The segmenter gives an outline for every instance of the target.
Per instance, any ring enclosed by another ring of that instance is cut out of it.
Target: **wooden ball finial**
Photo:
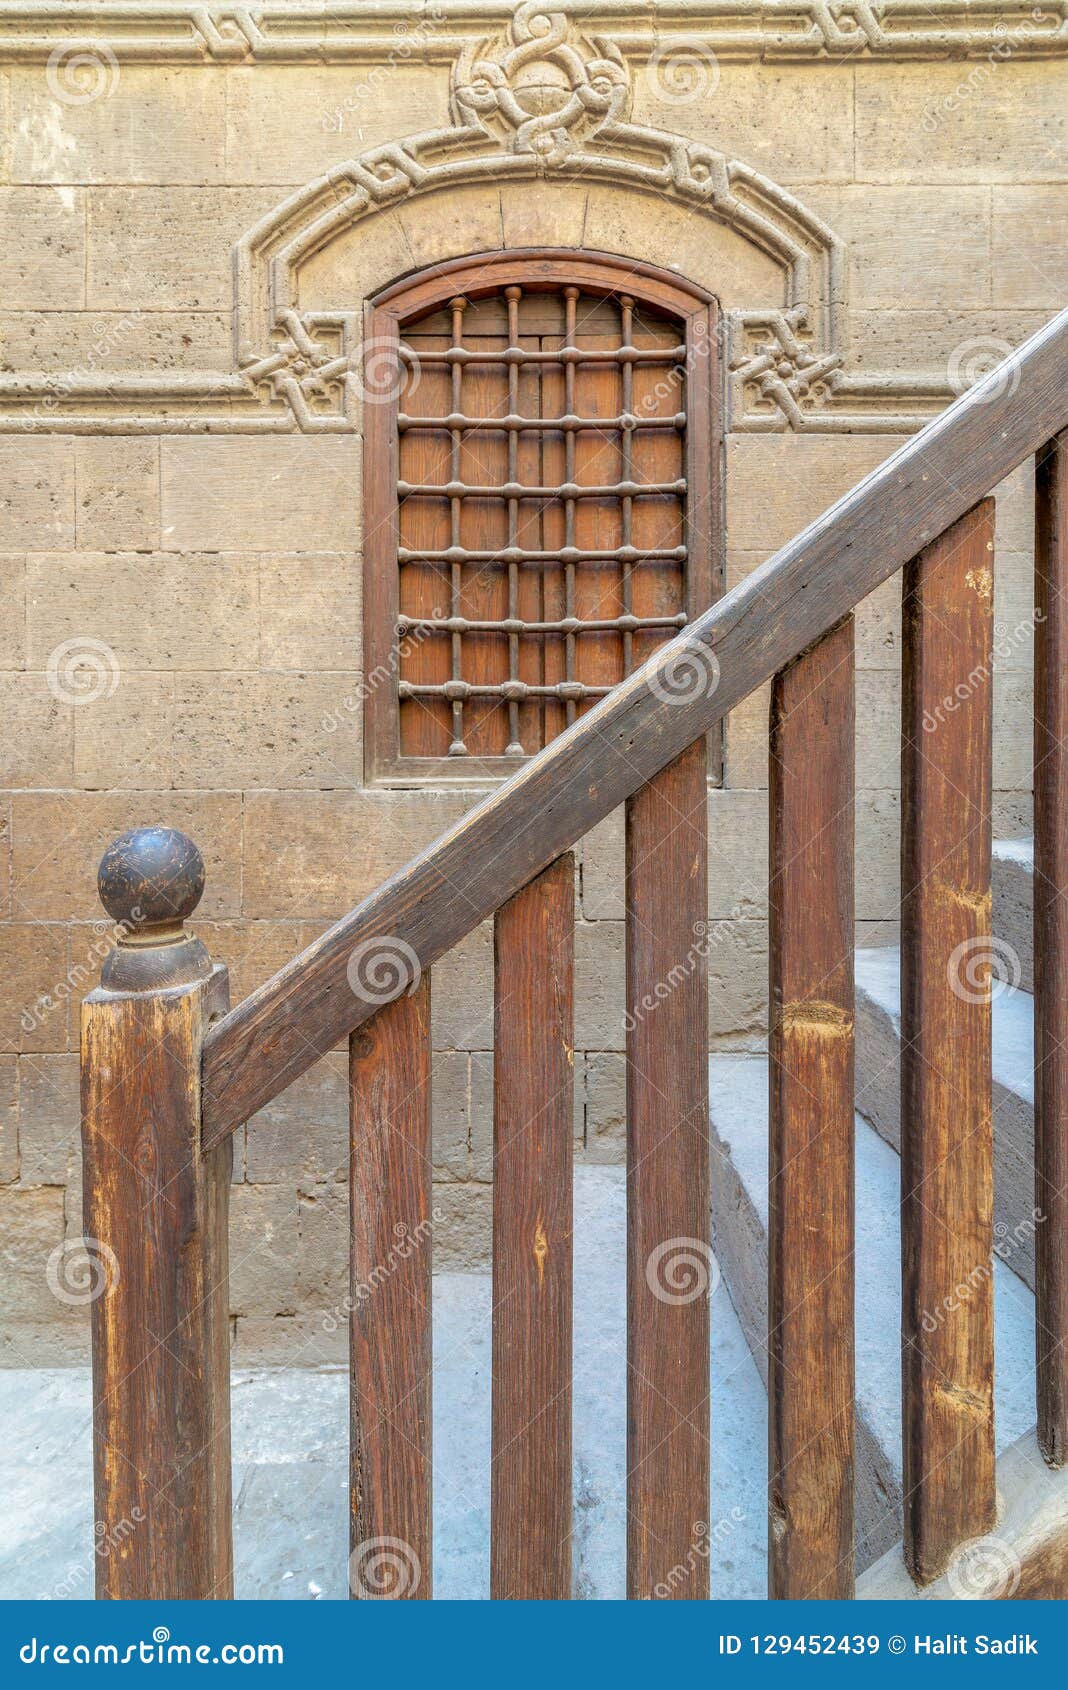
[[[111,990],[144,990],[201,980],[211,972],[211,962],[202,943],[186,933],[183,924],[199,904],[205,885],[204,859],[195,843],[179,830],[163,827],[134,828],[114,839],[103,855],[98,872],[98,890],[104,908],[120,929],[116,947],[104,964],[101,983]]]

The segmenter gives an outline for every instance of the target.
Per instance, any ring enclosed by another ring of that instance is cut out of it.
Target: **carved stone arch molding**
[[[562,9],[547,11],[528,0],[495,35],[463,46],[452,71],[450,126],[374,149],[333,169],[286,199],[239,242],[234,253],[235,371],[171,377],[74,375],[61,381],[30,375],[0,378],[0,429],[111,432],[347,432],[359,427],[362,300],[346,289],[336,302],[309,308],[301,289],[307,269],[336,243],[356,239],[373,255],[391,214],[411,203],[481,187],[501,196],[525,196],[529,207],[562,191],[622,190],[635,198],[622,257],[642,258],[632,236],[650,204],[725,230],[775,268],[775,296],[726,304],[730,387],[728,426],[735,430],[908,432],[955,397],[946,378],[852,375],[845,338],[847,271],[842,243],[800,200],[753,169],[704,143],[629,122],[631,88],[628,61],[613,39],[584,32]],[[367,293],[427,261],[412,254],[377,276]],[[443,259],[493,243],[475,237],[435,255]],[[692,278],[719,295],[715,274]],[[532,235],[521,245],[562,244]]]

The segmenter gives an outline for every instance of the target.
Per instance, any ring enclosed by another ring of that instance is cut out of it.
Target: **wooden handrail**
[[[1066,310],[668,644],[584,717],[213,1027],[205,1043],[203,1062],[203,1146],[207,1150],[243,1122],[434,962],[763,683],[808,647],[1068,423],[1068,314]],[[349,964],[357,947],[363,961],[401,956],[395,991],[358,996],[349,981]]]

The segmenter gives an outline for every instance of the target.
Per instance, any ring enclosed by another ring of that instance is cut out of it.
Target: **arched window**
[[[560,250],[498,253],[439,266],[392,286],[367,307],[364,400],[366,738],[368,778],[445,780],[508,772],[573,721],[712,599],[719,588],[721,516],[717,313],[713,299],[668,272],[599,254]]]

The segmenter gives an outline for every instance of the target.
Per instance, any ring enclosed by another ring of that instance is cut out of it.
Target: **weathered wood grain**
[[[1068,435],[1065,431],[1039,452],[1036,464],[1036,591],[1034,745],[1034,917],[1035,1067],[1036,1346],[1038,1438],[1046,1460],[1059,1467],[1068,1459],[1068,1042],[1065,1037],[1065,1006],[1068,1001],[1068,604]]]
[[[1068,311],[1013,353],[1014,380],[999,366],[816,521],[742,582],[566,732],[212,1029],[205,1049],[205,1144],[211,1146],[276,1095],[370,1013],[346,988],[345,970],[354,945],[379,935],[401,938],[426,968],[760,685],[820,637],[1064,425],[1068,382]],[[718,676],[717,684],[685,691],[677,682],[686,663]]]
[[[991,1084],[990,929],[991,676],[994,502],[986,499],[907,566],[903,592],[902,763],[902,1320],[905,1552],[911,1574],[923,1584],[940,1575],[958,1545],[991,1529],[995,1519],[993,1395],[993,1160]]]
[[[502,908],[495,922],[494,1138],[491,1531],[491,1598],[557,1601],[571,1597],[572,1240],[574,861],[567,853]]]
[[[195,1600],[232,1598],[227,1216],[232,1153],[229,1141],[201,1154],[200,1053],[208,1016],[224,1012],[228,1002],[226,970],[218,967],[209,978],[155,992],[92,992],[82,1007],[82,1116],[85,1244],[98,1293],[92,1303],[95,1518],[109,1529],[109,1553],[95,1556],[97,1597],[128,1600]]]
[[[431,1085],[430,976],[424,974],[409,993],[384,1007],[350,1039],[350,1201],[351,1223],[350,1341],[350,1594],[357,1599],[429,1599],[432,1587],[431,1452],[432,1355],[431,1350]]]
[[[770,749],[769,1323],[769,1595],[786,1599],[850,1599],[854,1581],[854,1315],[853,1311],[854,1031],[854,629],[850,616],[776,677],[772,695]]]
[[[628,1440],[627,1588],[630,1599],[703,1599],[709,1596],[709,1293],[713,1283],[709,1184],[707,922],[707,758],[703,737],[630,799],[626,819]]]

